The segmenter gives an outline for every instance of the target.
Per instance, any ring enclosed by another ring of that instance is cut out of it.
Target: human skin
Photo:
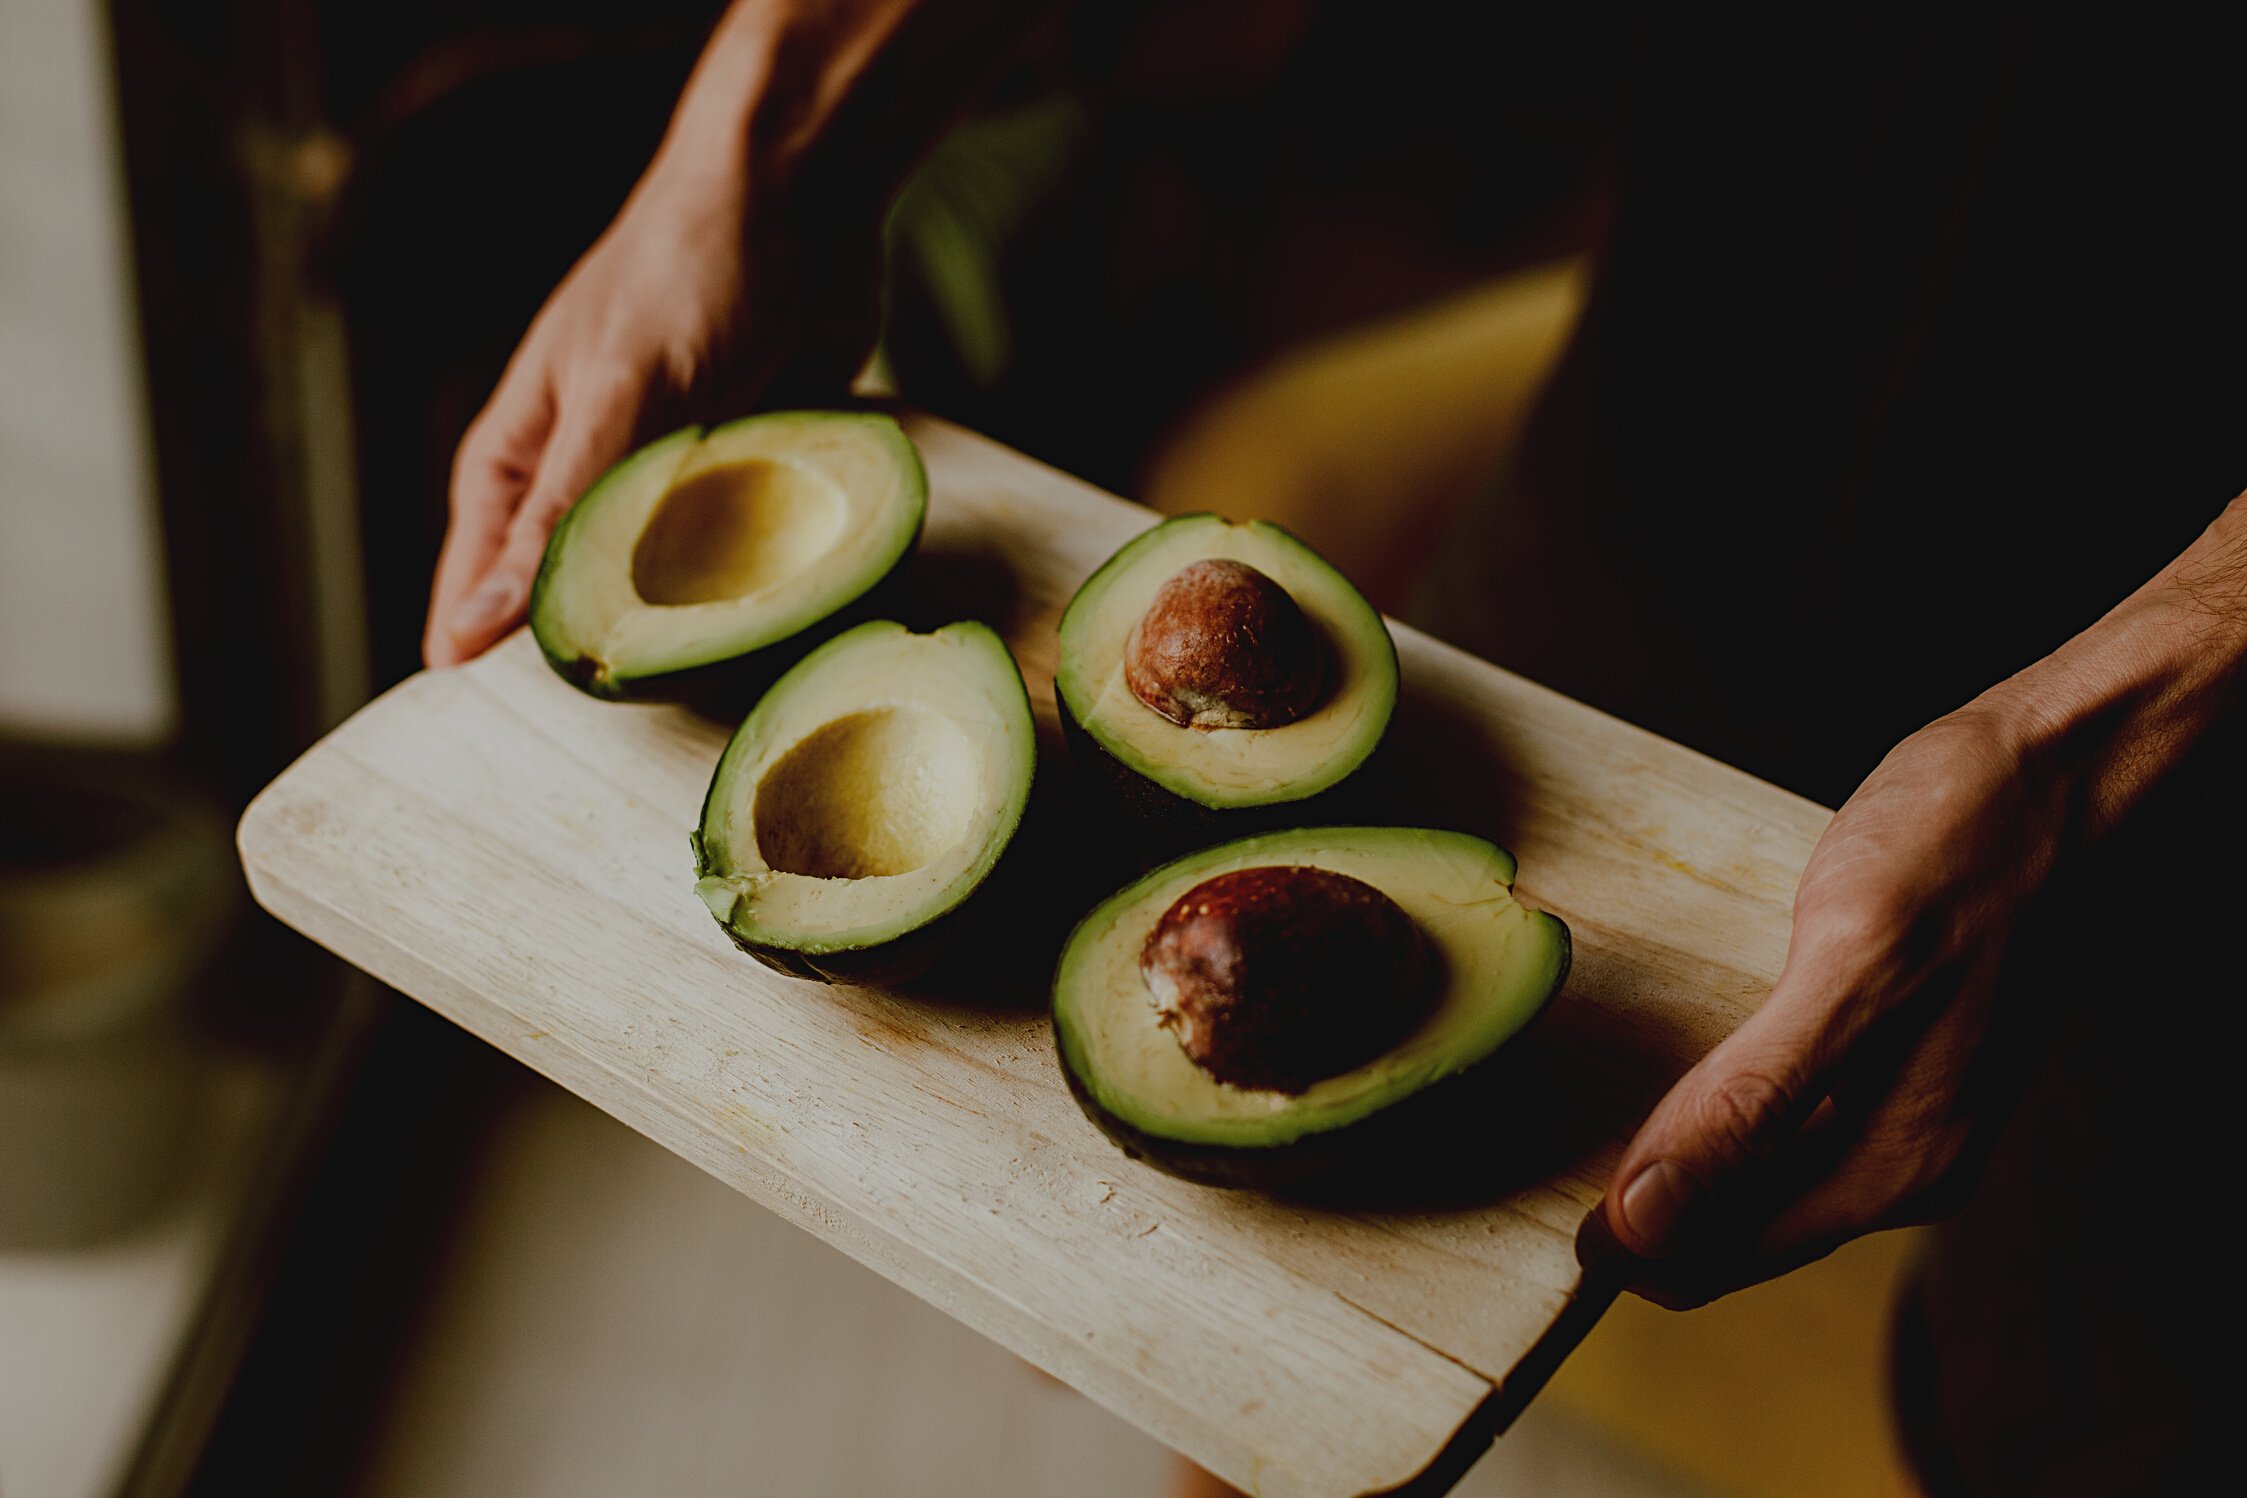
[[[1968,1192],[2047,1016],[2005,1003],[2001,978],[2018,923],[2056,877],[2085,860],[2240,699],[2247,652],[2247,496],[2241,497],[2181,556],[2086,632],[1897,745],[1833,819],[1800,881],[1788,959],[1766,1003],[1667,1094],[1629,1145],[1581,1246],[1651,1298],[1686,1306],[1783,1272],[1866,1232],[1941,1215]],[[461,446],[424,649],[431,665],[452,665],[484,650],[519,622],[548,533],[568,504],[639,437],[698,416],[734,414],[794,373],[840,379],[863,353],[871,322],[875,229],[883,204],[918,153],[1047,5],[1029,0],[741,0],[714,33],[655,160],[614,223],[547,303]]]
[[[1963,1204],[2056,1006],[2022,1001],[2001,983],[2017,926],[2054,879],[2081,867],[2132,814],[2151,788],[2241,704],[2247,659],[2247,495],[2241,496],[2175,561],[2081,635],[1898,744],[1835,815],[1798,884],[1788,958],[1765,1004],[1670,1090],[1627,1147],[1600,1209],[1588,1219],[1579,1250],[1663,1304],[1686,1307],[1784,1272],[1871,1230],[1935,1219]]]
[[[480,653],[521,622],[549,533],[599,474],[643,440],[690,421],[736,415],[763,397],[838,394],[868,351],[875,330],[879,225],[888,200],[919,157],[1055,0],[740,0],[725,12],[698,62],[655,158],[612,223],[544,304],[455,454],[448,531],[438,564],[423,641],[428,665],[453,666]]]

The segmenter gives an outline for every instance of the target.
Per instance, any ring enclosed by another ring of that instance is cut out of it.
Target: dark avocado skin
[[[877,947],[817,954],[751,942],[725,927],[735,946],[768,968],[793,977],[831,984],[874,986],[904,984],[923,977],[943,960],[953,943],[958,918],[965,913],[964,908],[949,913],[933,923]]]
[[[579,690],[606,701],[675,704],[714,719],[740,718],[782,674],[817,646],[857,624],[898,612],[903,593],[902,578],[918,551],[919,530],[887,573],[865,592],[799,632],[752,651],[689,668],[646,677],[601,679],[589,659],[556,655],[540,640],[540,650],[552,670]]]
[[[1063,1057],[1061,1069],[1081,1109],[1101,1131],[1128,1156],[1186,1180],[1215,1187],[1280,1192],[1337,1172],[1366,1147],[1354,1128],[1306,1136],[1286,1146],[1249,1149],[1183,1143],[1151,1135],[1128,1124],[1098,1104]],[[1362,1121],[1360,1128],[1382,1119],[1386,1114]]]
[[[877,946],[818,953],[747,940],[721,918],[717,923],[736,948],[766,967],[789,976],[830,984],[874,986],[910,983],[937,967],[954,945],[965,918],[985,903],[986,888],[926,925]],[[689,834],[697,877],[712,873],[699,832]]]
[[[893,987],[912,984],[946,968],[950,958],[970,953],[987,964],[995,945],[1010,936],[1019,941],[1021,933],[996,931],[1006,910],[1019,904],[1026,873],[1036,859],[1002,860],[985,884],[956,907],[927,924],[877,946],[817,954],[746,940],[723,921],[718,923],[737,948],[766,967],[788,975],[829,984]]]
[[[1370,787],[1379,783],[1378,763],[1386,752],[1387,738],[1352,775],[1308,798],[1249,807],[1213,808],[1188,799],[1146,777],[1116,758],[1078,721],[1056,682],[1054,697],[1065,741],[1090,793],[1137,832],[1144,856],[1156,862],[1212,844],[1264,832],[1302,826],[1337,825],[1382,820],[1369,809]]]
[[[1283,1146],[1242,1147],[1183,1142],[1148,1133],[1109,1112],[1093,1098],[1056,1042],[1060,1068],[1082,1111],[1127,1155],[1178,1177],[1209,1186],[1281,1194],[1371,1171],[1386,1172],[1409,1151],[1440,1151],[1455,1147],[1449,1126],[1523,1054],[1523,1041],[1541,1026],[1569,975],[1573,952],[1564,926],[1559,975],[1537,1012],[1495,1050],[1466,1069],[1433,1084],[1394,1105],[1341,1128],[1309,1134]]]

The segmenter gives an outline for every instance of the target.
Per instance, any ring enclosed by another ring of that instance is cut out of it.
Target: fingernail
[[[1673,1241],[1700,1204],[1703,1192],[1693,1176],[1676,1163],[1661,1159],[1641,1169],[1625,1187],[1619,1199],[1622,1216],[1634,1241],[1633,1250],[1645,1258],[1665,1257],[1675,1245]]]
[[[455,633],[480,631],[511,618],[521,604],[521,587],[513,577],[500,576],[488,579],[466,599],[456,612],[452,626]]]
[[[1579,1266],[1592,1273],[1607,1273],[1635,1258],[1618,1240],[1608,1219],[1607,1204],[1604,1198],[1588,1212],[1579,1226],[1575,1242],[1575,1251]]]

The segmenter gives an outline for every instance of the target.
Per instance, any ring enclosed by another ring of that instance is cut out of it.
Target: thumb
[[[1717,1229],[1726,1210],[1745,1205],[1747,1179],[1792,1140],[1824,1097],[1827,1054],[1824,1019],[1781,986],[1749,1021],[1687,1073],[1663,1099],[1627,1147],[1602,1206],[1609,1231],[1622,1247],[1642,1259],[1662,1259]]]

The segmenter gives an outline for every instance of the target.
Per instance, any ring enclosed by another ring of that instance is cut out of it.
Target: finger
[[[1964,1119],[1945,1116],[1917,1099],[1949,1096],[1958,1083],[1951,1077],[1921,1075],[1916,1072],[1900,1080],[1897,1095],[1857,1132],[1845,1154],[1818,1179],[1808,1182],[1777,1211],[1759,1234],[1754,1253],[1759,1257],[1777,1258],[1800,1252],[1804,1245],[1847,1239],[1870,1231],[1934,1221],[1964,1206],[1988,1154],[1993,1132]]]
[[[1760,1161],[1770,1160],[1820,1100],[1824,1058],[1819,1042],[1817,1017],[1782,1013],[1760,1026],[1753,1020],[1715,1049],[1667,1094],[1628,1146],[1603,1205],[1616,1239],[1630,1252],[1646,1260],[1668,1257],[1689,1237],[1707,1232],[1712,1209]],[[1777,991],[1756,1018],[1780,1010],[1786,995]]]
[[[515,379],[505,377],[489,403],[471,424],[456,453],[451,479],[450,518],[437,566],[423,640],[424,661],[435,668],[455,664],[462,658],[446,625],[502,547],[510,520],[530,484],[552,423],[552,401],[543,381]]]
[[[1816,931],[1799,931],[1787,964],[1766,1003],[1670,1089],[1627,1147],[1603,1205],[1617,1240],[1632,1253],[1651,1260],[1667,1257],[1690,1235],[1707,1232],[1712,1214],[1745,1210],[1753,1175],[1788,1145],[1831,1091],[1838,1063],[1865,1023],[1850,1003],[1864,986],[1860,943],[1834,941]]]
[[[1948,1024],[1925,1038],[1902,1073],[1892,1076],[1869,1115],[1829,1108],[1813,1119],[1741,1198],[1728,1203],[1721,1231],[1695,1239],[1678,1257],[1643,1265],[1632,1287],[1658,1303],[1678,1307],[1695,1305],[1798,1268],[1869,1232],[1933,1220],[1961,1206],[1988,1151],[1989,1132],[1949,1112],[1943,1100],[1956,1096],[1968,1054]]]
[[[462,660],[480,654],[520,622],[549,537],[562,516],[597,477],[628,450],[637,420],[640,392],[622,378],[604,378],[599,384],[566,400],[529,488],[507,524],[503,540],[471,590],[444,621],[453,646]]]
[[[1766,1253],[1733,1245],[1702,1247],[1696,1244],[1677,1256],[1658,1262],[1642,1262],[1637,1275],[1628,1280],[1628,1288],[1641,1298],[1670,1310],[1689,1310],[1781,1276],[1827,1256],[1859,1234],[1851,1233],[1796,1240]]]
[[[1708,1231],[1707,1220],[1750,1210],[1758,1167],[1772,1161],[1841,1082],[1841,1067],[1884,1013],[1879,997],[1896,987],[1894,933],[1912,926],[1908,892],[1861,880],[1851,898],[1799,904],[1786,962],[1766,1002],[1671,1089],[1627,1147],[1603,1205],[1619,1242],[1649,1260],[1667,1257],[1689,1235]]]
[[[1839,1112],[1829,1100],[1820,1103],[1776,1154],[1725,1180],[1718,1206],[1658,1259],[1639,1256],[1620,1241],[1605,1210],[1594,1209],[1578,1232],[1577,1253],[1589,1280],[1596,1277],[1668,1308],[1688,1309],[1821,1257],[1847,1238],[1845,1233],[1823,1238],[1807,1235],[1781,1242],[1767,1237],[1772,1223],[1799,1195],[1826,1179],[1854,1145],[1858,1123]]]
[[[1629,1284],[1636,1294],[1672,1309],[1688,1309],[1780,1276],[1822,1258],[1867,1233],[1927,1220],[1941,1214],[1923,1209],[1917,1170],[1876,1143],[1861,1140],[1831,1172],[1802,1186],[1800,1194],[1773,1206],[1765,1218],[1749,1217],[1729,1224],[1733,1231],[1694,1241],[1675,1257],[1643,1264]]]

